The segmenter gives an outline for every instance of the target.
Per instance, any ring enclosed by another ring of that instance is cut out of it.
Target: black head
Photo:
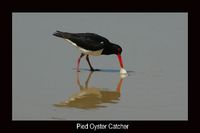
[[[102,54],[107,55],[116,54],[117,55],[121,55],[122,51],[122,49],[119,45],[112,43],[109,42],[109,44],[107,44],[102,53]]]
[[[123,65],[122,56],[121,58],[122,49],[119,45],[115,44],[112,44],[112,46],[111,50],[112,54],[113,54],[117,55],[120,65],[121,68],[125,67]]]
[[[121,55],[122,51],[122,49],[119,45],[112,43],[111,42],[110,54],[112,54]]]
[[[119,53],[121,56],[122,50],[122,49],[119,45],[115,44],[114,46],[113,44],[113,50],[114,54],[118,55]]]

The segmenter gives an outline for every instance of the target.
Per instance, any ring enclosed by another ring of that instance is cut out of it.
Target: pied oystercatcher
[[[64,39],[76,47],[81,51],[81,54],[77,61],[77,71],[79,71],[79,66],[81,58],[85,55],[86,55],[86,59],[89,65],[91,71],[95,71],[95,70],[92,66],[89,59],[89,55],[97,56],[102,55],[109,55],[113,54],[117,55],[120,64],[121,70],[120,68],[120,73],[125,74],[127,73],[125,69],[124,68],[121,55],[122,51],[122,49],[119,45],[112,43],[107,39],[106,38],[94,33],[70,33],[66,32],[56,31],[53,35]]]

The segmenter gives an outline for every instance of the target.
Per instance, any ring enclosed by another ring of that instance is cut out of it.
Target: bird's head
[[[122,49],[119,45],[115,44],[114,46],[113,44],[113,53],[117,55],[121,55],[122,51]]]
[[[122,49],[119,45],[115,44],[111,46],[113,46],[113,48],[112,49],[114,54],[116,54],[118,58],[120,65],[121,68],[125,67],[123,65],[122,56],[121,58]]]

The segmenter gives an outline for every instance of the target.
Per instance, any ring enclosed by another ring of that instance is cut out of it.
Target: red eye
[[[122,51],[120,50],[122,49],[118,48],[118,52]]]

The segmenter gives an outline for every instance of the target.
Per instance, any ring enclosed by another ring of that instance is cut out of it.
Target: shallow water
[[[13,13],[13,35],[12,56],[13,60],[12,69],[13,75],[12,82],[12,116],[13,120],[187,120],[188,116],[188,105],[187,58],[187,13],[98,13],[89,14],[87,13]],[[120,77],[117,57],[113,55],[109,56],[91,57],[91,62],[96,69],[100,69],[101,71],[90,72],[84,57],[80,63],[81,71],[76,73],[75,67],[77,58],[80,54],[74,47],[67,44],[61,39],[57,38],[52,35],[56,30],[75,32],[93,32],[104,36],[113,42],[122,46],[123,50],[122,55],[125,67],[128,72],[128,76],[124,78]]]

